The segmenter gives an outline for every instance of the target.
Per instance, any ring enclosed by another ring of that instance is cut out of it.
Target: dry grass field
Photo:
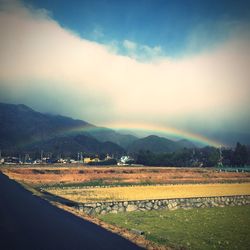
[[[104,188],[100,187],[96,188],[70,188],[62,189],[58,188],[54,189],[50,189],[49,192],[55,195],[60,196],[73,201],[80,202],[107,201],[132,200],[160,199],[169,198],[177,198],[200,197],[220,196],[239,195],[250,195],[250,183],[243,183],[241,184],[189,184],[179,185],[145,186],[121,187],[108,187]]]
[[[51,193],[73,201],[80,202],[157,199],[238,195],[250,195],[250,173],[220,172],[213,168],[133,167],[120,167],[116,166],[98,167],[91,167],[71,165],[35,166],[1,166],[0,170],[10,178],[22,183],[29,190],[39,196],[45,194],[39,191],[41,187]],[[155,211],[136,213],[109,214],[99,219],[92,217],[87,218],[91,221],[112,230],[137,243],[141,244],[147,249],[168,249],[172,247],[176,249],[211,249],[211,245],[214,249],[231,249],[227,246],[232,246],[232,249],[249,249],[249,237],[248,216],[249,207],[224,208],[194,209],[190,211],[183,210],[171,211]],[[79,215],[79,211],[58,202],[51,201],[55,205],[86,219],[82,213]],[[130,230],[135,228],[145,232],[145,238],[141,236],[135,236]]]
[[[40,166],[36,167],[32,166],[28,167],[2,167],[0,171],[3,172],[11,178],[24,183],[34,186],[54,186],[59,184],[64,185],[70,185],[72,184],[77,185],[89,183],[94,185],[99,182],[103,185],[108,185],[147,184],[174,184],[197,183],[231,183],[250,182],[250,173],[220,172],[212,168],[187,168],[137,167],[119,167],[115,166],[103,167],[88,167],[80,166],[78,167],[70,165],[66,166]]]
[[[115,166],[103,167],[86,167],[80,166],[76,166],[65,166],[13,167],[5,167],[0,170],[11,178],[34,187],[41,187],[56,195],[78,202],[103,201],[120,200],[135,200],[152,199],[190,197],[220,196],[228,195],[250,194],[250,173],[220,172],[212,168],[173,168],[151,167],[119,167]],[[89,186],[100,186],[96,188]],[[180,185],[171,185],[173,184],[182,184]],[[112,187],[104,187],[110,185]]]

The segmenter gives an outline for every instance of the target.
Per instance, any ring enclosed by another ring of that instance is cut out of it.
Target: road
[[[3,250],[43,250],[58,249],[62,250],[66,249],[71,250],[88,250],[92,249],[100,250],[104,249],[111,250],[117,250],[142,249],[123,238],[104,229],[92,223],[79,218],[69,213],[51,205],[50,203],[40,198],[33,195],[19,184],[0,173],[0,249]]]

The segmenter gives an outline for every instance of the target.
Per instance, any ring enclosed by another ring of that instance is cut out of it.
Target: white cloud
[[[150,61],[161,58],[162,56],[162,50],[160,46],[151,47],[146,45],[142,45],[129,40],[124,40],[122,44],[123,46],[126,50],[128,56],[135,59],[143,61]]]
[[[249,70],[250,66],[249,41],[247,37],[240,36],[230,40],[212,51],[178,59],[170,59],[162,56],[161,47],[150,47],[146,45],[140,45],[128,40],[123,41],[123,45],[127,50],[132,51],[130,56],[124,56],[115,54],[117,43],[106,46],[83,39],[72,32],[63,28],[43,11],[28,9],[19,4],[2,8],[0,14],[0,78],[3,97],[7,100],[26,103],[43,111],[47,111],[49,105],[51,111],[74,116],[99,124],[116,120],[142,122],[146,121],[158,123],[172,122],[176,125],[183,123],[186,117],[195,117],[205,121],[212,126],[223,125],[224,118],[241,111],[244,116],[249,116],[247,109],[249,102]],[[158,59],[157,61],[143,62],[140,55]]]
[[[163,52],[160,46],[151,47],[146,45],[142,45],[140,49],[145,55],[146,57],[153,58],[158,58],[162,57]]]
[[[137,48],[137,44],[136,43],[129,40],[124,40],[123,43],[123,45],[125,48],[126,49],[129,51],[135,51]]]

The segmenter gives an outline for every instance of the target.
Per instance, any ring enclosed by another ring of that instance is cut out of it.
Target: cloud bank
[[[249,132],[250,118],[248,108],[250,104],[250,84],[249,80],[250,58],[249,52],[250,42],[249,32],[241,29],[236,29],[235,33],[228,40],[213,48],[196,54],[187,54],[175,59],[164,56],[160,47],[151,48],[145,45],[141,45],[128,40],[123,41],[123,47],[128,51],[127,56],[117,54],[112,46],[100,44],[82,38],[73,32],[62,27],[54,20],[46,10],[36,10],[15,1],[9,2],[1,0],[0,19],[0,85],[1,91],[0,100],[5,102],[24,103],[40,111],[64,114],[102,125],[114,122],[145,122],[171,126],[192,131],[204,132],[206,130],[231,130]],[[147,61],[138,60],[138,53],[150,54],[152,61]],[[239,23],[236,27],[243,27],[248,26]]]
[[[150,47],[150,46],[138,44],[132,41],[128,40],[124,40],[122,44],[125,49],[126,54],[130,57],[141,61],[146,60],[151,60],[156,58],[159,60],[162,56],[162,50],[160,46]]]

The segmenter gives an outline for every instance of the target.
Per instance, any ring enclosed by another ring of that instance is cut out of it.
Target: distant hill
[[[78,152],[88,153],[93,154],[93,153],[100,154],[121,155],[125,153],[125,150],[117,144],[110,142],[100,142],[93,138],[83,135],[78,135],[74,136],[67,136],[57,137],[50,139],[46,141],[34,143],[27,146],[24,148],[28,151],[32,151],[39,152],[42,150],[48,152],[53,152],[53,154],[58,155],[62,153],[66,155],[72,155]]]
[[[138,139],[136,136],[128,134],[122,134],[115,131],[111,129],[105,128],[99,128],[92,131],[88,133],[93,137],[102,142],[109,141],[114,143],[126,149],[129,145]]]
[[[69,132],[75,129],[81,130],[83,128],[93,128],[94,126],[86,122],[80,120],[76,120],[66,117],[58,115],[54,115],[44,114],[37,112],[30,108],[22,104],[18,105],[6,104],[0,103],[0,137],[1,139],[0,144],[1,148],[21,147],[25,144],[31,143],[35,141],[45,141],[52,138],[56,136],[64,135]]]
[[[134,135],[119,133],[111,129],[99,127],[82,120],[77,120],[67,117],[59,115],[44,114],[36,111],[22,104],[18,105],[0,103],[0,149],[4,151],[16,152],[35,151],[43,150],[58,153],[67,153],[71,154],[79,152],[96,153],[123,154],[126,150],[129,152],[137,152],[140,150],[149,150],[153,152],[172,152],[184,148],[189,148],[196,147],[189,140],[181,140],[176,142],[168,139],[152,135],[144,138],[139,139]]]
[[[195,148],[195,145],[187,140],[181,140],[176,142],[165,138],[153,135],[151,135],[146,137],[135,141],[128,147],[128,151],[131,152],[137,152],[141,150],[145,150],[144,151],[148,150],[155,153],[159,153],[172,152],[185,148]]]
[[[181,139],[183,140],[176,141],[176,143],[179,147],[184,148],[195,148],[197,147],[196,144],[195,144],[192,142],[186,139]]]
[[[107,152],[111,153],[124,152],[124,149],[120,146],[115,144],[114,141],[122,145],[122,140],[125,136],[108,129],[103,128],[99,128],[91,124],[81,120],[76,120],[65,116],[45,114],[38,112],[22,104],[18,105],[0,103],[0,150],[17,151],[41,149],[49,151],[53,151],[72,152],[81,151],[97,153]],[[134,136],[129,136],[126,140],[124,139],[125,144],[130,142],[130,137],[132,141]]]

